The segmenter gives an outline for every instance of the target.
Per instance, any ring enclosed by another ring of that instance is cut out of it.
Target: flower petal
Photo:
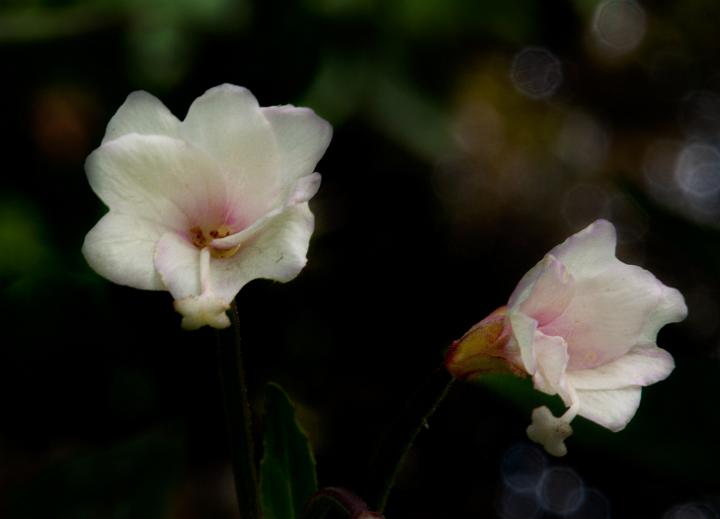
[[[279,214],[268,220],[246,244],[233,256],[226,258],[213,258],[210,271],[214,294],[226,300],[231,301],[242,287],[253,279],[261,278],[285,282],[297,276],[306,263],[306,256],[314,224],[314,219],[307,203],[287,207]]]
[[[614,432],[622,430],[635,414],[639,406],[641,397],[641,387],[631,386],[623,388],[610,390],[578,390],[577,393],[580,403],[578,414]]]
[[[154,96],[144,91],[135,91],[130,94],[108,123],[105,135],[102,142],[104,143],[130,133],[135,133],[147,135],[163,135],[173,137],[177,137],[179,130],[180,122],[165,106],[161,101]]]
[[[202,152],[179,140],[164,136],[130,134],[108,142],[93,152],[86,161],[86,170],[91,187],[104,203],[117,212],[128,214],[165,224],[171,228],[185,232],[200,222],[222,222],[228,210],[224,179],[216,164]]]
[[[82,252],[90,266],[98,273],[113,282],[135,288],[151,290],[164,290],[165,287],[153,264],[153,256],[156,244],[165,229],[155,223],[128,215],[109,212],[87,233],[82,249]]]
[[[226,176],[230,199],[236,204],[242,205],[252,216],[253,221],[282,201],[282,192],[288,188],[279,175],[279,156],[277,143],[270,124],[263,114],[255,97],[246,88],[225,84],[210,89],[193,102],[181,127],[181,135],[189,142],[203,150],[221,164]]]
[[[687,316],[688,310],[683,297],[681,293],[676,289],[663,285],[660,281],[656,280],[659,292],[658,303],[654,310],[648,317],[640,334],[643,339],[650,343],[654,343],[657,337],[658,332],[665,324],[683,321]]]
[[[527,293],[527,297],[520,303],[519,307],[522,312],[536,320],[540,327],[561,315],[568,306],[574,294],[574,280],[564,265],[551,255],[547,255],[542,262],[542,268],[535,282]]]
[[[160,238],[155,249],[154,264],[161,277],[164,284],[175,300],[180,300],[194,296],[199,296],[202,292],[200,273],[200,250],[191,243],[184,237],[175,232],[167,232]]]
[[[212,248],[218,251],[227,251],[235,249],[252,238],[273,219],[287,209],[287,205],[272,210],[261,217],[249,226],[238,232],[222,238],[216,238],[211,243]],[[295,188],[291,196],[291,205],[299,203],[305,202],[314,195],[318,188],[321,179],[319,174],[314,173],[298,180]]]
[[[591,278],[575,278],[575,294],[565,312],[558,318],[542,327],[543,334],[563,336],[568,344],[570,356],[569,369],[576,370],[596,367],[621,357],[636,345],[647,342],[642,335],[648,320],[656,310],[663,287],[654,276],[644,269],[616,261]]]
[[[528,296],[532,288],[544,270],[544,266],[546,256],[524,275],[519,282],[509,298],[507,306],[511,308],[515,307],[524,301]]]
[[[554,256],[567,267],[570,272],[576,279],[592,276],[605,269],[607,265],[617,261],[615,257],[616,241],[616,232],[613,224],[600,218],[587,227],[567,239],[561,244],[552,249],[549,253]]]
[[[567,406],[572,405],[565,377],[568,359],[567,345],[562,337],[547,336],[537,330],[532,341],[537,364],[537,371],[532,375],[535,388],[550,395],[559,394]]]
[[[278,208],[269,212],[241,231],[222,238],[216,238],[209,244],[215,251],[224,253],[236,250],[243,244],[248,242],[258,234],[266,225],[283,212],[286,208]]]
[[[262,112],[269,122],[276,138],[280,155],[280,167],[281,175],[289,180],[291,185],[297,179],[313,172],[316,165],[327,149],[332,136],[332,127],[327,121],[316,115],[314,110],[287,105],[262,108]]]
[[[625,355],[615,360],[592,369],[570,371],[566,374],[568,382],[578,390],[592,390],[615,389],[631,386],[646,386],[664,379],[671,373],[675,365],[672,356],[666,351],[652,344],[635,346]]]
[[[318,192],[321,182],[321,175],[317,173],[311,173],[313,174],[303,176],[298,179],[293,188],[288,199],[288,204],[295,204],[308,201]]]
[[[530,374],[534,374],[537,368],[536,363],[536,354],[533,345],[535,335],[537,328],[537,323],[535,320],[521,312],[510,310],[508,312],[508,319],[510,323],[514,345],[509,345],[510,351],[516,347],[519,351],[520,357],[526,371]]]

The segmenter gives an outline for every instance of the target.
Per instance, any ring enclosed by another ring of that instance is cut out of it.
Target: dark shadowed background
[[[704,519],[720,515],[719,304],[720,238],[720,3],[714,0],[636,2],[623,0],[301,0],[296,2],[209,0],[4,0],[0,6],[0,130],[2,150],[0,216],[0,518],[236,518],[212,330],[182,332],[168,293],[137,291],[109,283],[89,269],[79,251],[84,235],[106,210],[87,185],[82,161],[100,142],[107,121],[132,90],[150,90],[182,118],[191,102],[208,88],[227,81],[248,87],[264,106],[291,103],[311,107],[335,126],[333,141],[318,167],[324,184],[311,204],[317,220],[306,270],[291,284],[254,281],[238,295],[252,396],[260,408],[264,383],[281,382],[295,401],[316,451],[320,484],[360,488],[371,451],[401,404],[439,363],[449,343],[506,300],[519,279],[551,247],[600,216],[612,220],[619,230],[619,258],[645,267],[686,295],[691,317],[660,332],[659,344],[674,354],[678,367],[668,380],[644,390],[640,411],[624,432],[613,433],[577,418],[567,458],[551,459],[530,445],[524,433],[534,406],[552,400],[532,391],[529,382],[499,377],[477,386],[457,385],[412,449],[387,511],[388,519],[499,518],[629,518]]]

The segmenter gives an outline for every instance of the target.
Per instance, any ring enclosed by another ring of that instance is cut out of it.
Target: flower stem
[[[368,503],[372,509],[383,512],[397,475],[417,435],[444,398],[455,380],[443,366],[437,369],[433,373],[417,391],[399,414],[387,432],[383,442],[374,455],[371,466],[369,483],[370,487]]]
[[[383,515],[375,513],[369,511],[366,503],[355,494],[343,488],[331,487],[327,487],[315,493],[308,502],[301,519],[323,519],[331,512],[335,518],[338,514],[349,519],[364,519],[377,518],[382,519]]]
[[[218,332],[218,361],[228,427],[230,453],[233,466],[236,492],[240,514],[243,519],[260,519],[262,516],[259,504],[257,470],[255,462],[252,432],[252,412],[249,402],[241,348],[239,319],[236,304],[232,301],[230,311],[232,328]]]

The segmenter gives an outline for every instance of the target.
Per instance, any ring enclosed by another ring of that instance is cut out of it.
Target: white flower
[[[674,368],[673,356],[655,344],[658,332],[665,324],[680,321],[688,314],[681,292],[664,285],[645,269],[623,263],[615,257],[616,235],[612,223],[599,220],[553,249],[522,278],[509,300],[508,305],[500,308],[474,326],[449,349],[445,367],[457,378],[469,380],[488,372],[506,372],[532,376],[535,388],[550,395],[559,395],[569,409],[557,419],[544,407],[535,410],[527,433],[532,440],[542,444],[550,454],[563,455],[566,451],[563,441],[573,432],[569,422],[579,414],[615,432],[623,429],[634,415],[640,403],[641,388],[666,378]]]
[[[548,446],[570,434],[557,420],[568,424],[578,414],[614,431],[622,430],[634,415],[640,403],[641,388],[666,378],[674,368],[673,356],[655,344],[657,333],[665,324],[680,321],[687,316],[687,308],[680,292],[664,285],[647,270],[621,262],[615,257],[616,235],[613,224],[600,219],[553,249],[522,278],[509,300],[507,314],[510,331],[507,351],[532,378],[536,389],[552,395],[558,394],[570,409],[559,419],[550,420],[548,410],[534,413],[531,438]]]
[[[303,269],[314,222],[308,203],[319,187],[320,175],[312,172],[330,142],[332,127],[311,110],[290,106],[260,107],[248,89],[226,84],[211,89],[193,102],[183,122],[177,119],[158,99],[145,92],[133,92],[109,122],[102,145],[87,158],[86,170],[91,187],[110,210],[86,236],[82,251],[91,267],[109,280],[124,285],[147,290],[168,290],[175,299],[175,307],[183,316],[183,328],[192,329],[207,325],[219,328],[230,326],[226,311],[238,291],[252,279],[263,278],[285,282],[294,278]]]

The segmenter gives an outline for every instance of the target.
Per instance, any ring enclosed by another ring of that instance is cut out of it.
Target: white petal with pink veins
[[[635,414],[639,406],[641,397],[641,387],[631,386],[623,388],[610,390],[578,390],[577,393],[580,405],[578,414],[614,432],[622,430]]]
[[[314,171],[316,165],[327,149],[332,136],[332,127],[328,122],[318,116],[310,109],[288,105],[262,108],[262,112],[269,122],[277,142],[280,159],[280,174],[285,178],[288,185],[293,185],[297,179]]]
[[[104,216],[87,234],[82,248],[82,252],[90,266],[97,272],[113,282],[135,288],[151,290],[162,290],[166,288],[154,266],[153,257],[157,241],[166,230],[161,225],[129,215],[110,212]]]
[[[549,394],[560,394],[566,404],[570,405],[570,396],[565,377],[568,361],[567,345],[562,337],[545,336],[542,332],[536,331],[533,341],[533,346],[536,357],[537,368],[533,376],[534,388]]]
[[[511,294],[507,306],[511,308],[516,306],[527,298],[534,285],[544,270],[544,264],[545,258],[540,261],[522,277]]]
[[[683,297],[679,291],[673,288],[665,286],[659,281],[656,280],[660,288],[656,308],[652,311],[640,333],[643,341],[654,343],[659,331],[665,324],[679,322],[683,320],[687,317],[688,310]]]
[[[508,317],[511,326],[513,342],[519,351],[522,363],[525,370],[530,374],[534,374],[536,370],[536,352],[533,346],[535,334],[537,329],[537,322],[530,317],[518,311],[509,310]]]
[[[306,256],[314,224],[314,219],[307,202],[289,207],[269,221],[233,256],[219,259],[213,258],[211,265],[211,283],[216,294],[222,298],[229,300],[246,284],[252,280],[260,278],[286,282],[296,277],[305,265],[307,260]]]
[[[173,137],[178,137],[180,122],[165,106],[161,101],[154,96],[144,91],[136,91],[130,94],[108,123],[105,135],[102,142],[104,143],[122,136],[133,133],[148,135],[163,135]]]
[[[590,277],[605,269],[609,264],[617,261],[615,257],[616,241],[617,241],[615,228],[610,222],[601,219],[596,221],[581,231],[570,237],[561,244],[552,249],[549,253],[554,256],[565,265],[573,276],[577,279],[584,277]]]
[[[270,211],[256,221],[251,225],[238,232],[225,237],[212,240],[210,246],[217,251],[222,252],[235,250],[241,245],[247,242],[257,234],[280,214],[287,210],[290,206],[306,202],[316,193],[320,185],[321,177],[318,173],[299,178],[291,195],[288,206],[282,206]]]
[[[111,210],[147,219],[179,231],[187,232],[189,228],[202,222],[222,221],[229,209],[224,187],[224,178],[216,163],[201,151],[179,140],[163,136],[146,136],[130,134],[108,142],[93,152],[86,161],[86,170],[91,187]]]
[[[278,145],[270,124],[263,114],[255,97],[245,88],[226,84],[210,89],[194,101],[181,125],[181,135],[190,143],[203,150],[221,165],[226,177],[227,188],[230,200],[252,216],[253,221],[280,203],[285,186],[278,170],[281,164]]]
[[[592,369],[570,371],[566,374],[568,382],[577,389],[588,390],[615,389],[630,386],[646,386],[664,379],[671,373],[675,365],[672,356],[666,351],[652,344],[635,346],[625,355],[615,360]]]
[[[164,284],[175,300],[194,296],[198,296],[202,293],[200,265],[200,256],[201,250],[194,246],[189,240],[174,232],[166,232],[157,243],[154,256],[154,264],[162,279]]]
[[[565,338],[570,353],[569,370],[592,368],[604,364],[623,355],[640,342],[644,342],[641,333],[658,304],[661,288],[654,276],[640,267],[627,265],[615,260],[614,264],[592,277],[575,277],[575,295],[563,315],[542,328],[547,335],[558,335]]]
[[[575,284],[572,277],[564,265],[551,255],[547,255],[541,263],[539,275],[530,289],[527,293],[526,298],[519,303],[519,310],[524,314],[535,319],[540,327],[554,320],[564,313],[575,294]]]
[[[311,173],[313,174],[303,176],[298,179],[297,180],[291,190],[288,199],[288,204],[295,204],[309,201],[317,192],[319,190],[321,182],[321,176],[317,173]]]

